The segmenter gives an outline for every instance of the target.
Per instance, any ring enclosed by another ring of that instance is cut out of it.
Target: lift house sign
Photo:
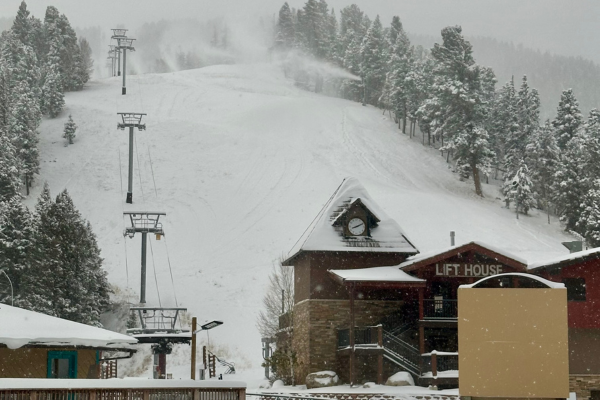
[[[446,263],[442,264],[436,264],[435,267],[436,276],[465,277],[485,277],[503,273],[503,265],[476,264],[462,263]]]

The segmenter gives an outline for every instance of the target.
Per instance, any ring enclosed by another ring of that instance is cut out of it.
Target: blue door
[[[49,351],[48,356],[47,377],[57,379],[73,379],[77,378],[77,351]]]

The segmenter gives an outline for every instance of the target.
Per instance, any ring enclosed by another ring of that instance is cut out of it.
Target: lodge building
[[[490,287],[536,287],[536,280],[520,278],[520,274],[537,274],[549,280],[566,283],[568,291],[571,390],[578,392],[578,399],[600,394],[600,295],[600,277],[596,271],[600,265],[600,250],[578,253],[553,262],[529,265],[526,260],[484,243],[474,242],[428,254],[420,254],[399,225],[385,214],[356,179],[350,178],[343,182],[282,264],[294,267],[295,301],[292,321],[281,319],[291,324],[294,332],[292,344],[297,357],[296,380],[302,382],[308,373],[334,369],[345,383],[357,383],[372,381],[380,383],[397,371],[408,371],[416,378],[417,384],[458,387],[457,289],[460,285],[473,283],[484,277],[506,273],[518,273],[488,281]]]

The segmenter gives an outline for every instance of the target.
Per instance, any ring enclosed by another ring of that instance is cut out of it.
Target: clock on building
[[[365,233],[366,229],[366,224],[364,220],[360,218],[354,218],[350,219],[347,225],[348,229],[348,230],[352,235],[357,236],[362,235]]]

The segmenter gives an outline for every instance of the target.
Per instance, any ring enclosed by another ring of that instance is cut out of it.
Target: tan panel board
[[[70,351],[74,349],[70,348],[21,348],[12,350],[7,348],[0,348],[0,378],[47,378],[47,363],[49,351]],[[97,374],[90,376],[90,367],[95,369],[96,361],[96,351],[91,349],[80,349],[78,352],[78,365],[77,378],[97,377]]]
[[[485,289],[459,289],[459,316],[458,320],[459,336],[459,389],[462,396],[492,397],[563,398],[568,397],[568,338],[566,289]]]

